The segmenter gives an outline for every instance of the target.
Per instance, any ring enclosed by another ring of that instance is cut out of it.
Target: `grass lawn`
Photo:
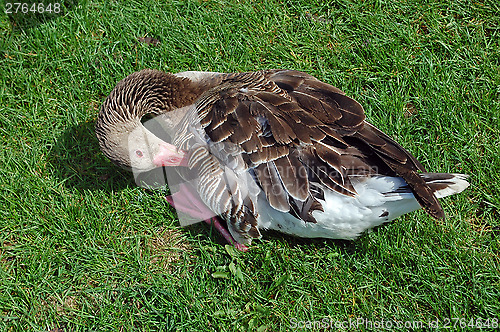
[[[0,331],[151,331],[233,331],[346,330],[371,330],[379,324],[391,324],[394,330],[427,330],[429,322],[465,330],[478,326],[490,331],[500,324],[500,99],[500,6],[497,1],[327,1],[230,1],[74,1],[63,1],[61,14],[5,14],[3,5],[0,15],[0,239]],[[181,228],[174,210],[163,200],[164,192],[150,192],[135,185],[132,175],[113,166],[100,152],[93,130],[100,104],[120,79],[145,67],[173,72],[199,70],[228,72],[278,68],[302,70],[342,89],[363,104],[369,120],[412,152],[430,171],[470,173],[471,186],[464,193],[441,200],[448,219],[436,222],[420,210],[377,229],[355,241],[303,240],[269,232],[244,255],[225,247],[221,237],[202,224]],[[158,39],[156,45],[139,41],[142,36]]]

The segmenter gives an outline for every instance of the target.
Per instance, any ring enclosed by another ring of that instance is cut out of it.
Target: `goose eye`
[[[136,155],[139,157],[143,157],[143,155],[142,151],[138,150],[136,150]]]

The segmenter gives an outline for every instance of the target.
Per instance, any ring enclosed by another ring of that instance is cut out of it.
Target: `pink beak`
[[[153,161],[154,164],[159,167],[162,166],[183,166],[188,167],[188,154],[182,150],[178,150],[175,146],[167,143],[164,143],[159,146],[159,152],[154,156]]]

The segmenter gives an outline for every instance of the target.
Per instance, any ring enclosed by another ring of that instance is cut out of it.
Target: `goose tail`
[[[460,193],[464,190],[471,184],[467,181],[468,175],[463,174],[451,173],[421,173],[420,176],[424,179],[426,183],[433,191],[436,198],[441,198]]]

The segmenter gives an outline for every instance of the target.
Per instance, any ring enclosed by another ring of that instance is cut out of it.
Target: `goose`
[[[363,107],[339,89],[304,72],[278,69],[238,73],[225,73],[189,71],[173,74],[151,69],[146,69],[130,75],[119,82],[103,103],[98,115],[95,129],[101,150],[114,164],[138,174],[163,166],[185,180],[167,200],[179,211],[210,223],[231,243],[241,250],[247,250],[253,239],[261,238],[261,231],[274,230],[299,237],[353,240],[366,231],[421,208],[434,218],[444,218],[444,213],[438,199],[461,192],[469,186],[464,174],[428,172],[416,158],[395,141],[367,121]],[[162,126],[172,133],[168,138],[161,138],[146,127],[141,120],[146,117],[161,119]]]

